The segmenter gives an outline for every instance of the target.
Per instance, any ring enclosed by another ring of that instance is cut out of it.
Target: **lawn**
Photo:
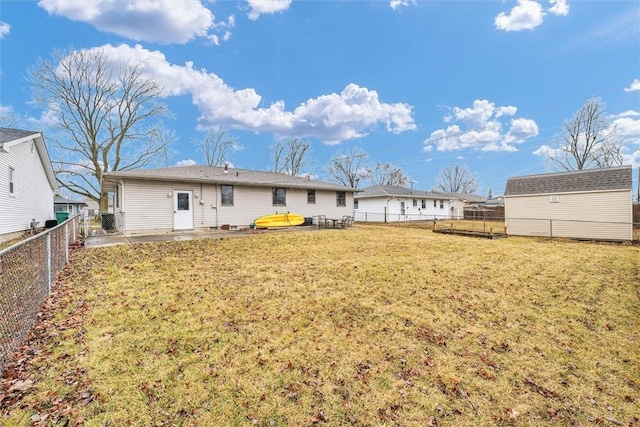
[[[348,230],[321,230],[304,233],[260,233],[234,239],[212,239],[86,249],[73,252],[72,265],[59,284],[43,318],[48,328],[30,343],[29,355],[11,367],[22,376],[18,384],[14,378],[12,398],[4,397],[1,422],[8,425],[53,424],[172,426],[349,426],[638,425],[640,413],[640,247],[627,244],[578,243],[527,238],[478,239],[400,227],[360,225]]]

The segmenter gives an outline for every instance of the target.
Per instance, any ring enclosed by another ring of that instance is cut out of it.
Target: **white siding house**
[[[19,236],[25,231],[30,229],[33,221],[37,222],[39,227],[44,226],[45,221],[55,219],[53,200],[58,187],[42,135],[38,132],[4,128],[0,128],[0,241],[6,241]]]
[[[507,182],[505,194],[505,224],[508,234],[515,235],[622,241],[632,240],[632,170],[630,166],[617,167],[510,178]]]
[[[421,191],[399,186],[375,185],[360,190],[355,194],[354,217],[355,221],[368,222],[397,222],[442,219],[461,219],[463,214],[462,203],[450,196]],[[456,203],[460,204],[457,210]]]
[[[228,226],[232,229],[249,227],[259,216],[285,212],[298,214],[308,218],[318,215],[324,215],[329,218],[340,218],[345,215],[353,216],[353,197],[354,189],[338,185],[284,174],[231,168],[194,165],[190,166],[123,172],[112,172],[105,174],[104,187],[113,194],[116,226],[122,232],[130,234],[158,231],[212,229]]]

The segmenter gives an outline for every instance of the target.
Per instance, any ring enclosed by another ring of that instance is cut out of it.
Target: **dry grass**
[[[640,387],[640,251],[638,246],[565,242],[519,238],[489,240],[443,235],[407,228],[360,225],[350,230],[323,230],[311,233],[259,234],[240,239],[204,240],[112,247],[76,252],[68,282],[77,289],[75,298],[89,304],[83,330],[71,330],[48,345],[56,360],[37,381],[29,402],[35,406],[64,393],[69,386],[59,379],[62,371],[81,368],[89,375],[91,392],[100,397],[80,410],[87,425],[303,426],[308,425],[406,426],[583,425],[638,424]],[[34,412],[23,408],[4,421],[20,425]]]

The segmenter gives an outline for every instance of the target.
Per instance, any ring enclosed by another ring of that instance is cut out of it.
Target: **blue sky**
[[[561,129],[562,121],[569,118],[592,96],[600,97],[624,147],[625,163],[640,167],[640,3],[636,0],[458,0],[401,0],[351,1],[267,0],[229,1],[187,0],[78,0],[4,1],[0,2],[0,109],[25,117],[30,129],[45,129],[47,113],[33,108],[26,71],[39,57],[48,59],[54,50],[105,48],[111,56],[144,62],[148,70],[163,79],[167,95],[165,101],[175,117],[166,123],[178,136],[171,164],[205,163],[193,144],[208,129],[227,128],[239,142],[229,158],[234,167],[263,170],[271,169],[270,146],[277,140],[297,137],[312,143],[308,170],[316,179],[329,180],[325,167],[333,155],[361,148],[369,154],[368,163],[387,162],[402,169],[419,190],[435,188],[440,171],[447,165],[463,164],[476,175],[480,194],[501,194],[509,177],[551,171],[544,154]]]

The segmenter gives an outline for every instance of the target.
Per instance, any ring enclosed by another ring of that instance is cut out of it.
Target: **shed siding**
[[[273,206],[272,201],[272,188],[264,187],[234,186],[233,206],[222,206],[220,184],[183,184],[172,182],[160,182],[136,180],[126,180],[123,193],[125,218],[125,233],[136,233],[156,230],[168,231],[173,229],[173,198],[167,195],[178,190],[189,190],[193,192],[194,229],[211,228],[226,225],[237,227],[248,227],[257,217],[278,212],[291,212],[307,217],[323,214],[330,218],[353,214],[353,193],[346,192],[346,206],[338,208],[336,200],[336,191],[316,190],[316,204],[307,203],[307,190],[286,188],[286,206]]]
[[[46,220],[54,219],[54,192],[48,180],[34,142],[24,142],[7,148],[8,153],[0,153],[0,236],[7,234],[28,230],[33,219],[43,226]],[[15,172],[15,195],[10,195],[8,182],[9,174],[9,168],[13,168]]]
[[[632,240],[632,229],[631,208],[632,198],[629,190],[619,191],[563,194],[558,194],[558,203],[551,202],[550,195],[510,196],[505,198],[505,223],[508,234],[530,236],[545,236],[592,239],[615,240]]]

